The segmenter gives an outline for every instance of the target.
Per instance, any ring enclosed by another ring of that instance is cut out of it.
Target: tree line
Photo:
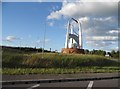
[[[2,46],[2,50],[5,51],[5,50],[8,51],[20,52],[18,53],[23,52],[29,52],[27,53],[32,52],[44,52],[42,51],[47,52],[52,52],[50,50],[46,50],[42,48],[38,48],[34,47],[35,48],[29,47],[14,47],[6,46]]]
[[[6,46],[2,46],[2,50],[5,51],[5,50],[8,51],[21,52],[44,52],[42,51],[47,52],[51,52],[54,53],[58,51],[51,51],[51,47],[50,50],[46,50],[42,48],[38,48],[34,47],[35,48],[29,47],[14,47]],[[110,56],[111,57],[115,58],[119,58],[119,51],[112,50],[111,52],[107,52],[103,50],[94,50],[96,49],[91,50],[85,49],[84,52],[85,54],[89,54],[98,55],[105,56],[106,54]]]
[[[109,55],[110,57],[119,58],[119,51],[112,50],[111,52],[107,52],[103,50],[96,50],[94,49],[90,51],[87,49],[83,52],[85,52],[85,54],[89,54],[100,55],[102,56]]]

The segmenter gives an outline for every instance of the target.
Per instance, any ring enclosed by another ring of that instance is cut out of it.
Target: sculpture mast
[[[66,35],[65,48],[68,48],[69,36],[70,23],[68,20],[67,32]]]
[[[79,48],[82,49],[82,29],[80,21],[78,21],[79,29]]]

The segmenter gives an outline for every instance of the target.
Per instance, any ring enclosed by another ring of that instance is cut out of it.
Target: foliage
[[[16,53],[14,52],[21,53],[29,53],[38,52],[42,52],[44,49],[44,52],[51,52],[42,48],[38,48],[34,47],[36,48],[28,47],[12,47],[2,46],[2,50],[6,52],[6,51],[8,52],[12,52]]]
[[[87,48],[85,51],[85,54],[89,54],[98,55],[105,56],[107,54],[113,58],[117,58],[118,60],[119,56],[119,51],[112,50],[111,52],[107,52],[102,50],[94,50],[94,49],[91,51],[90,52]]]
[[[112,56],[110,57],[119,58],[119,51],[116,51],[112,50],[111,53],[108,53]]]
[[[94,50],[94,49],[91,51],[90,52],[87,48],[85,51],[85,54],[91,54],[98,55],[105,56],[106,52],[107,51],[99,50]]]

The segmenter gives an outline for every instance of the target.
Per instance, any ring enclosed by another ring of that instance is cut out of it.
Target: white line
[[[94,81],[90,81],[90,83],[88,85],[87,89],[91,89],[93,85]]]
[[[37,85],[32,86],[29,88],[26,89],[32,89],[40,86],[40,84],[35,84]]]

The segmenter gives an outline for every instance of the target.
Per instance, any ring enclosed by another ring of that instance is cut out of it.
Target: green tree
[[[83,52],[85,52],[85,54],[89,54],[89,50],[87,49]]]
[[[119,58],[119,51],[112,50],[111,53],[111,57],[118,58]]]

